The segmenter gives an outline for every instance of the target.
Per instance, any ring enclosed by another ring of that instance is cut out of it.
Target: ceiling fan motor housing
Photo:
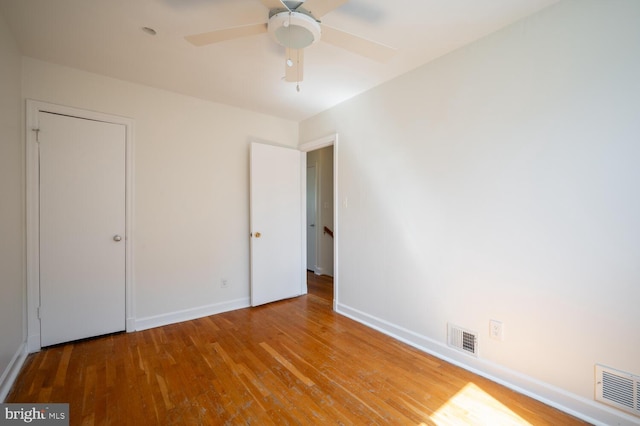
[[[312,17],[304,13],[293,11],[284,11],[272,15],[269,19],[268,24],[268,31],[277,43],[285,47],[293,49],[301,49],[309,46],[320,40],[321,32],[320,24]]]

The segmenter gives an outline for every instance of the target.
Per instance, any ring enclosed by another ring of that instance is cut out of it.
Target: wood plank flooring
[[[119,334],[52,347],[29,356],[6,402],[69,402],[71,425],[283,425],[369,424],[458,425],[571,425],[584,423],[552,408],[433,357],[337,314],[332,311],[333,286],[330,278],[309,275],[309,295],[254,308],[244,309],[140,332]]]

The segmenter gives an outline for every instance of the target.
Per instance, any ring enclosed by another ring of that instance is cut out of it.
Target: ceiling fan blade
[[[260,0],[261,3],[270,10],[275,9],[280,9],[286,7],[281,1],[282,0]]]
[[[395,55],[397,49],[369,40],[363,38],[334,28],[322,25],[322,36],[321,40],[329,43],[335,46],[348,50],[352,52],[369,58],[379,62],[386,62]]]
[[[285,64],[285,81],[290,82],[299,82],[303,80],[303,67],[304,49],[294,49],[286,48],[286,58],[287,62]],[[287,65],[289,60],[291,60],[292,66]]]
[[[312,13],[313,16],[317,19],[348,2],[348,0],[307,0],[301,5],[304,9]]]
[[[185,39],[196,46],[202,46],[206,45],[248,36],[255,35],[267,32],[267,23],[262,23],[260,24],[254,24],[229,28],[198,34],[186,36]]]

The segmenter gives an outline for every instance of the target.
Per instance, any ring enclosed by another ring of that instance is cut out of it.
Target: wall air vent
[[[477,332],[470,331],[457,326],[456,325],[448,324],[448,334],[447,341],[448,345],[460,351],[478,357],[478,336]]]
[[[640,417],[640,377],[632,374],[596,364],[595,385],[595,399],[599,401],[620,409]]]

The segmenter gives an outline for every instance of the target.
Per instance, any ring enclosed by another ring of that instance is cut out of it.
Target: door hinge
[[[35,132],[36,132],[36,142],[39,143],[39,135],[40,129],[38,128],[32,128],[34,129],[30,129]]]

